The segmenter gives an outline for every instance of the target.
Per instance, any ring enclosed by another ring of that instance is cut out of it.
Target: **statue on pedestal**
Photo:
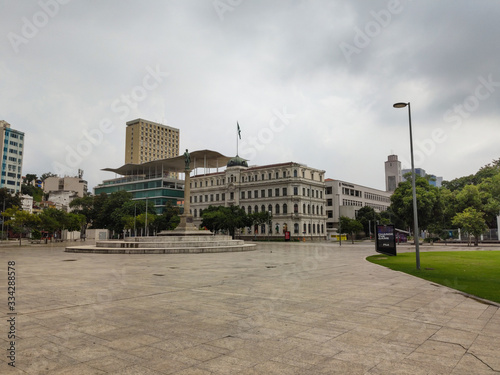
[[[185,170],[188,171],[190,170],[190,159],[191,161],[190,155],[188,151],[188,149],[187,148],[184,154],[185,160]]]

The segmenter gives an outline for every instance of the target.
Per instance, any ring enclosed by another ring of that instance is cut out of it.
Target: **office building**
[[[229,160],[227,167],[223,172],[196,174],[191,177],[191,197],[190,206],[195,226],[201,225],[203,210],[211,206],[239,206],[248,214],[255,212],[270,212],[272,216],[271,223],[257,225],[252,228],[245,228],[241,235],[262,237],[269,236],[282,236],[285,231],[291,232],[291,236],[324,239],[326,235],[325,190],[324,175],[325,171],[312,168],[305,165],[293,162],[260,166],[248,166],[247,162],[238,156]]]
[[[139,201],[153,202],[156,211],[159,215],[164,212],[167,202],[174,206],[182,206],[184,198],[184,181],[168,176],[162,169],[152,168],[147,168],[143,169],[139,166],[135,166],[121,177],[112,179],[106,180],[94,188],[94,195],[98,195],[104,193],[109,195],[114,192],[125,191],[132,193],[132,200]]]
[[[0,188],[7,188],[10,193],[15,193],[20,192],[21,188],[22,178],[23,151],[24,147],[24,133],[11,128],[9,123],[3,120],[0,120],[0,141],[3,146],[0,154],[2,159],[1,171]]]
[[[180,130],[175,128],[139,118],[126,123],[125,163],[139,164],[151,161],[175,157],[179,155],[180,134]]]
[[[326,222],[328,236],[336,235],[340,217],[343,216],[355,219],[358,210],[363,207],[368,206],[372,208],[377,212],[381,212],[387,210],[391,203],[390,198],[393,192],[389,192],[368,187],[344,181],[327,178],[325,181],[326,187],[325,193],[326,201],[326,213],[327,217]]]

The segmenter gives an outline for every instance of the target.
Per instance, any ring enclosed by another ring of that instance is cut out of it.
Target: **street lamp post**
[[[416,189],[416,180],[414,162],[413,144],[412,135],[411,115],[411,111],[410,102],[407,103],[402,102],[393,104],[393,108],[403,108],[408,106],[409,123],[410,141],[411,162],[412,176],[412,188],[413,200],[414,222],[414,237],[415,241],[416,261],[416,266],[417,270],[420,270],[420,264],[419,243],[418,220],[417,208]]]

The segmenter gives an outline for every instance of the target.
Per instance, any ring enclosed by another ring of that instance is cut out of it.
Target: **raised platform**
[[[229,252],[250,251],[256,249],[256,244],[246,243],[242,240],[233,240],[231,236],[183,235],[169,235],[171,236],[151,237],[130,237],[123,240],[113,240],[97,241],[95,245],[72,246],[66,247],[65,252],[78,253],[121,254],[175,254],[198,253],[210,253]]]

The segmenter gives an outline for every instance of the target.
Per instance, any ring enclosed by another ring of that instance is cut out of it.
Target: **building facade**
[[[138,164],[144,163],[150,161],[175,157],[179,155],[180,133],[179,129],[138,118],[126,123],[125,163]]]
[[[45,179],[43,185],[43,189],[44,193],[49,193],[58,191],[75,192],[78,197],[82,197],[86,195],[88,187],[88,183],[81,176],[77,177],[64,177],[52,176]]]
[[[184,181],[154,173],[149,174],[124,176],[119,178],[105,180],[93,189],[96,196],[103,193],[108,194],[120,191],[126,191],[132,193],[132,199],[137,201],[141,200],[155,203],[154,204],[155,209],[158,214],[162,214],[167,203],[171,203],[173,206],[182,205],[184,198]]]
[[[292,162],[279,164],[248,167],[244,160],[237,157],[229,161],[227,167],[223,172],[195,175],[191,177],[191,198],[190,205],[195,225],[201,226],[203,210],[211,206],[239,206],[248,214],[255,212],[270,212],[272,216],[271,222],[245,229],[242,234],[261,237],[266,236],[283,236],[284,231],[289,231],[292,236],[298,237],[325,238],[326,234],[325,190],[324,171],[308,167],[302,164]]]
[[[1,171],[0,188],[7,188],[10,193],[16,193],[21,191],[24,142],[24,133],[11,128],[9,123],[3,120],[0,120],[0,142],[3,146],[0,153],[2,162]]]
[[[345,216],[355,220],[357,211],[364,206],[372,207],[377,212],[381,212],[387,210],[391,203],[390,199],[392,192],[385,191],[367,187],[339,180],[330,179],[326,179],[326,195],[326,210],[327,220],[326,224],[329,238],[337,232],[340,217]]]
[[[27,195],[21,195],[21,207],[22,211],[27,211],[25,212],[33,213],[33,205],[34,201],[32,196],[25,194]]]
[[[394,192],[402,180],[402,174],[401,163],[398,159],[398,155],[388,155],[388,159],[385,163],[385,175],[386,191],[390,192]]]

